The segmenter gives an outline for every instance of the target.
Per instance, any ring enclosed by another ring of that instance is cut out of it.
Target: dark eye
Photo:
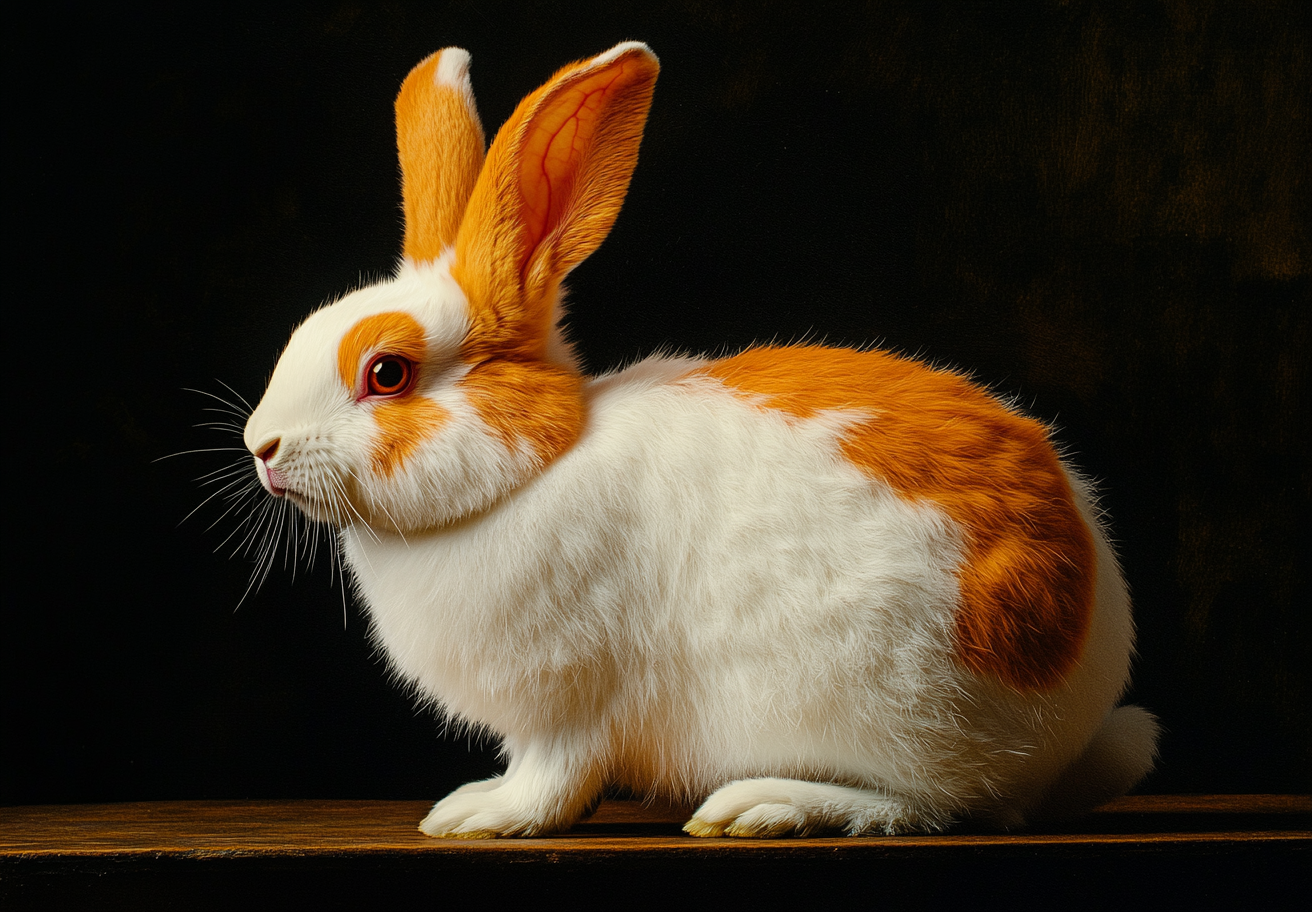
[[[412,363],[404,358],[394,355],[380,355],[373,360],[366,372],[366,395],[388,396],[404,392],[410,384],[414,373]]]

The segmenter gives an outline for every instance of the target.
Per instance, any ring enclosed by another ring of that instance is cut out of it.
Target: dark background
[[[664,65],[630,198],[607,244],[572,276],[572,331],[590,368],[601,369],[662,348],[713,352],[777,338],[880,344],[966,370],[1057,426],[1074,461],[1101,482],[1138,611],[1139,654],[1132,697],[1163,718],[1162,761],[1145,789],[1166,792],[1310,791],[1309,582],[1309,22],[1300,3],[713,4],[389,3],[215,12],[48,6],[6,24],[9,263],[6,300],[11,482],[2,648],[4,804],[238,797],[432,798],[495,765],[494,745],[452,735],[388,679],[357,604],[346,606],[324,560],[309,572],[278,568],[239,609],[252,564],[213,551],[237,524],[212,503],[177,525],[209,492],[192,480],[238,454],[162,455],[238,442],[194,425],[221,380],[254,402],[292,326],[316,305],[393,268],[401,233],[390,104],[408,69],[430,51],[454,43],[472,51],[475,92],[489,133],[559,65],[634,37],[651,43]]]

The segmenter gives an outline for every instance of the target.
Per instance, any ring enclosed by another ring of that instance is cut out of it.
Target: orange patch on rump
[[[1093,540],[1075,505],[1074,496],[1042,424],[1014,412],[960,376],[884,352],[801,346],[756,348],[706,367],[702,372],[743,393],[764,397],[765,405],[804,419],[822,410],[862,411],[871,417],[852,426],[842,437],[843,456],[867,474],[884,481],[906,499],[931,501],[965,531],[967,554],[957,573],[962,601],[953,625],[957,659],[972,672],[997,676],[1017,689],[1056,687],[1079,658],[1092,612],[1096,563]]]
[[[528,443],[544,464],[549,463],[571,446],[579,438],[583,423],[582,381],[578,374],[566,368],[542,362],[499,360],[490,360],[474,366],[460,381],[460,386],[481,418],[498,436],[508,449],[515,450],[522,441]]]
[[[386,312],[363,318],[347,332],[339,345],[338,358],[339,379],[353,396],[359,396],[362,388],[362,371],[367,360],[378,354],[385,353],[406,357],[419,371],[425,357],[427,346],[424,329],[411,315],[401,312]],[[411,392],[394,398],[380,399],[372,405],[373,416],[380,430],[371,455],[371,467],[375,473],[390,477],[421,443],[437,432],[449,417],[446,409],[431,400]]]

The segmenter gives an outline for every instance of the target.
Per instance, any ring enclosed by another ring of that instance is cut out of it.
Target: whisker
[[[244,555],[249,554],[250,544],[254,536],[260,533],[261,529],[274,509],[274,501],[270,499],[264,499],[259,505],[255,514],[247,517],[229,537],[229,539],[247,525],[251,526],[243,540],[236,545],[230,553],[230,557],[236,557],[239,553]],[[220,546],[226,543],[227,539]]]
[[[247,410],[247,414],[253,413],[254,409],[250,404],[240,393],[225,382],[216,378],[216,381],[227,389],[240,400]]]
[[[259,496],[260,490],[254,487],[248,487],[230,498],[230,504],[219,517],[210,524],[204,531],[208,532],[215,526],[234,511],[250,502]],[[219,549],[250,520],[249,516],[241,520],[236,529],[214,550]],[[235,556],[236,550],[232,555]]]
[[[275,509],[268,533],[261,544],[256,561],[259,578],[257,589],[263,585],[276,559],[277,541],[282,526],[285,513],[284,509]],[[278,506],[285,508],[285,502],[281,502]]]
[[[301,527],[298,536],[301,551],[306,554],[307,573],[313,571],[319,536],[318,529],[318,523],[307,517],[303,517],[305,521]]]
[[[238,485],[242,484],[243,479],[237,478],[230,481],[224,486],[219,488],[213,492],[187,514],[177,525],[180,526],[184,523],[193,515],[213,499],[223,494]]]
[[[208,406],[202,406],[202,412],[213,413],[223,415],[230,415],[236,418],[249,418],[249,413],[239,406],[234,404],[225,402],[224,407]]]
[[[331,535],[329,556],[330,562],[330,580],[334,570],[336,571],[342,604],[343,630],[347,630],[347,586],[343,567],[344,561],[342,553],[342,537],[350,526],[345,520],[342,509],[342,503],[345,498],[344,491],[340,498],[335,491],[330,491],[331,496],[327,500],[336,523],[337,531]],[[335,486],[341,488],[340,481]]]
[[[408,550],[409,545],[403,533],[400,529],[399,525],[387,510],[385,506],[371,499],[373,505],[380,509],[392,524],[397,535],[401,538]]]
[[[291,563],[291,583],[295,582],[296,569],[299,562],[298,533],[298,528],[301,511],[293,509],[290,514],[287,540],[283,552],[283,567],[287,569],[289,554]]]
[[[234,476],[246,476],[250,468],[245,459],[196,477],[192,481],[204,485],[216,483],[225,477]]]
[[[247,452],[244,447],[218,447],[214,448],[201,448],[181,451],[156,458],[151,463],[160,462],[177,456],[211,452]]]
[[[289,521],[288,509],[292,509],[284,502],[277,515],[276,526],[269,541],[269,547],[266,552],[266,558],[264,564],[264,571],[261,581],[261,586],[268,576],[276,562],[279,541],[282,537],[283,530]]]
[[[359,543],[360,538],[355,526],[343,528],[342,535],[349,533],[354,534]],[[369,566],[371,571],[373,571],[372,564],[369,560],[367,552],[362,549],[359,552]]]
[[[264,578],[260,573],[260,564],[257,562],[249,580],[246,588],[234,611],[236,613],[254,589],[256,592],[263,584]]]
[[[184,387],[184,391],[193,392],[208,397],[226,406],[236,409],[243,407],[223,396],[208,390],[188,387]],[[216,381],[235,396],[247,408],[248,413],[253,411],[248,402],[228,384],[223,381],[216,378]]]
[[[221,408],[211,407],[204,407],[201,411],[231,416],[242,421],[244,426],[245,420],[249,418],[249,414],[242,412],[239,407],[232,406]]]
[[[363,525],[375,542],[380,542],[381,540],[350,501],[346,494],[345,490],[339,479],[332,479],[335,489],[340,495],[340,500],[355,516],[359,520],[359,524]],[[343,527],[348,524],[342,523]],[[355,477],[353,473],[351,477]],[[349,524],[354,526],[354,523]]]
[[[223,408],[217,408],[212,405],[207,405],[201,411],[212,412],[217,412],[221,415],[230,415],[244,421],[251,416],[252,409],[242,407],[233,402],[229,402],[221,396],[217,396],[204,390],[195,390],[189,387],[184,387],[185,392],[196,392],[211,399],[223,406]]]
[[[257,591],[262,584],[261,568],[263,561],[262,552],[257,558],[246,588],[234,611],[238,611],[252,591]],[[269,501],[265,501],[260,508],[259,516],[252,531],[258,531],[262,528],[265,543],[267,543],[270,527],[268,521],[275,505]]]
[[[395,520],[382,504],[378,503],[374,497],[370,494],[369,498],[370,504],[380,509],[392,524],[395,530],[408,547],[408,543]],[[376,542],[381,541],[360,515],[357,510],[355,511],[361,522],[366,525],[375,541]],[[359,484],[360,480],[358,475],[348,468],[347,470],[353,479]]]
[[[347,600],[346,585],[342,570],[342,558],[340,552],[340,541],[334,537],[333,542],[333,546],[330,551],[330,555],[335,556],[335,563],[338,575],[341,594],[343,626],[344,632],[347,628]],[[333,563],[330,563],[330,580],[333,567]]]

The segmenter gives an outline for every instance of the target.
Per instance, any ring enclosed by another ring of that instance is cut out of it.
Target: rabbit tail
[[[1110,800],[1123,796],[1150,772],[1156,762],[1159,726],[1156,718],[1141,707],[1130,705],[1113,709],[1085,749],[1061,774],[1041,800],[1026,816],[1029,823],[1075,818]]]

